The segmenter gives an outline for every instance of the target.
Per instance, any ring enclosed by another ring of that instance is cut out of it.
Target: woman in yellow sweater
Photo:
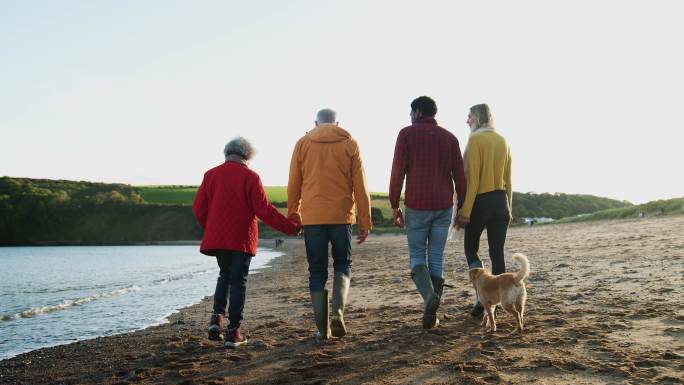
[[[457,217],[456,226],[465,227],[464,242],[465,254],[470,268],[482,267],[482,262],[478,255],[480,237],[484,229],[487,229],[489,251],[493,275],[505,273],[504,245],[512,211],[511,158],[509,147],[505,139],[495,131],[490,110],[486,104],[479,104],[471,107],[467,122],[471,129],[471,133],[465,153],[465,163],[467,191],[463,206]],[[481,315],[484,309],[477,301],[471,313],[474,317]]]

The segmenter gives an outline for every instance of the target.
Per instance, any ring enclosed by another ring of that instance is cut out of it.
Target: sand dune
[[[454,286],[446,289],[439,315],[442,324],[431,332],[422,331],[420,299],[409,276],[406,243],[404,236],[377,236],[354,248],[354,274],[347,313],[348,336],[319,345],[312,337],[314,329],[307,285],[307,267],[302,240],[286,240],[287,255],[271,263],[272,267],[250,276],[245,326],[251,342],[242,348],[230,351],[205,338],[205,325],[212,308],[208,299],[173,316],[170,323],[138,332],[36,351],[0,362],[0,383],[19,384],[76,383],[136,384],[141,383],[203,384],[498,384],[684,384],[684,216],[633,220],[512,228],[506,248],[507,258],[520,251],[531,258],[525,333],[521,336],[507,336],[514,327],[514,317],[500,311],[497,332],[488,334],[468,313],[474,292],[467,282],[462,246],[458,240],[447,245],[447,283]],[[519,267],[507,259],[508,270],[516,271]],[[482,241],[482,253],[486,255],[486,239]]]

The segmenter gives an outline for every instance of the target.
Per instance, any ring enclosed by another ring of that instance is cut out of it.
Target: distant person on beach
[[[463,161],[458,140],[451,132],[437,125],[435,118],[437,107],[434,100],[426,96],[422,96],[412,101],[410,114],[412,125],[401,129],[396,140],[389,190],[389,197],[393,213],[393,223],[397,226],[406,228],[411,276],[424,302],[423,329],[434,328],[439,322],[436,315],[443,291],[443,254],[453,214],[454,195],[456,191],[456,208],[462,207],[466,188]],[[400,196],[406,178],[405,204],[406,212],[405,219],[400,206]]]
[[[257,217],[273,228],[289,235],[296,234],[299,230],[298,224],[286,218],[268,201],[259,176],[247,166],[254,153],[252,145],[243,138],[239,137],[230,141],[224,148],[225,162],[207,171],[199,188],[193,203],[193,211],[204,232],[200,248],[201,253],[216,257],[220,270],[215,290],[213,310],[208,329],[208,337],[213,340],[220,340],[224,322],[224,318],[227,302],[229,323],[224,337],[226,347],[236,347],[247,341],[240,331],[246,295],[246,284],[251,258],[256,254],[258,237]]]
[[[361,156],[357,143],[347,131],[338,126],[335,112],[329,108],[318,111],[314,127],[296,143],[291,160],[288,187],[288,217],[302,224],[309,270],[309,286],[317,329],[316,338],[323,341],[331,336],[342,337],[347,334],[344,319],[344,309],[347,299],[352,271],[351,226],[355,221],[354,207],[358,210],[358,244],[363,243],[372,229],[370,203]],[[328,292],[325,288],[328,277],[328,253],[329,243],[332,247],[334,274],[332,290],[332,317],[329,319]]]
[[[504,247],[507,231],[512,215],[511,155],[507,142],[495,129],[490,108],[485,104],[479,104],[471,107],[467,122],[471,131],[465,154],[465,162],[467,186],[467,192],[463,206],[454,224],[458,227],[465,227],[464,248],[469,268],[482,268],[483,264],[478,255],[480,237],[485,228],[487,229],[488,243],[493,275],[505,273]],[[477,300],[471,312],[472,316],[481,316],[485,308]]]

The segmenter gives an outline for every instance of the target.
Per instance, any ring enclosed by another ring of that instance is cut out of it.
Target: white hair
[[[249,141],[242,137],[236,137],[227,143],[224,148],[224,155],[226,158],[230,155],[238,155],[246,160],[250,160],[253,156],[255,152],[254,148]]]
[[[325,109],[318,111],[316,118],[316,122],[320,124],[331,124],[336,123],[336,113],[333,109]]]

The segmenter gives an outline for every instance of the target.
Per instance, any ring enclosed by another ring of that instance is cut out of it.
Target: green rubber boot
[[[344,309],[347,299],[351,279],[344,274],[337,271],[334,275],[332,301],[331,330],[333,337],[344,337],[346,334],[346,328],[344,320]]]
[[[316,326],[318,330],[315,335],[317,340],[326,340],[330,338],[331,334],[329,319],[328,294],[327,290],[316,292],[311,292],[312,303],[314,311],[314,315]]]
[[[424,329],[432,329],[436,324],[436,312],[439,305],[439,299],[434,289],[428,268],[425,264],[419,264],[412,269],[411,274],[413,280],[424,302],[424,311],[422,323]]]
[[[445,281],[444,278],[440,278],[432,276],[431,275],[431,279],[433,286],[438,299],[437,309],[441,304],[441,299],[443,294],[444,284]],[[439,325],[439,320],[436,316],[435,319],[435,326]]]

